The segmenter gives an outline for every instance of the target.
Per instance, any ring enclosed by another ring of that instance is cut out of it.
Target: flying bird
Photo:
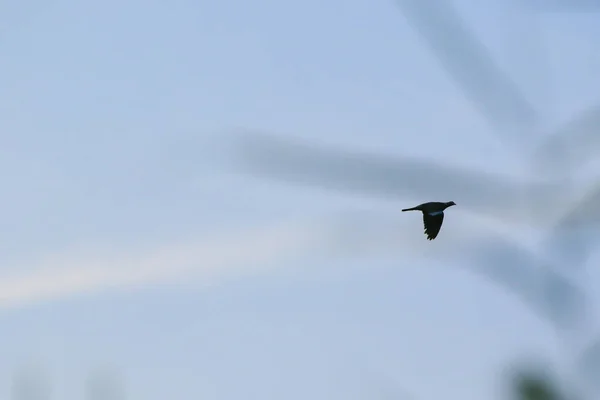
[[[456,205],[454,201],[448,202],[430,202],[421,204],[412,208],[402,209],[403,212],[408,211],[421,211],[423,214],[424,232],[427,236],[428,241],[436,238],[441,228],[444,217],[444,210],[449,207]]]

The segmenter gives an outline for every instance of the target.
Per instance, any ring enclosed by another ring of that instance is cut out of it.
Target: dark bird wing
[[[432,240],[436,238],[441,228],[443,221],[444,217],[444,213],[438,213],[434,215],[423,213],[424,232],[427,236],[427,240]]]

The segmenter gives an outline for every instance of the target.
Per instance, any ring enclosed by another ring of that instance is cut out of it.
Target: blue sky
[[[450,194],[459,206],[450,210],[438,241],[426,242],[418,215],[399,215],[399,209],[432,199],[407,198],[401,205],[371,198],[272,183],[218,170],[222,155],[211,146],[222,134],[242,128],[393,155],[416,156],[509,175],[524,174],[529,165],[523,150],[536,138],[511,127],[512,139],[500,138],[457,88],[392,1],[349,0],[282,2],[273,0],[206,2],[80,2],[59,0],[46,2],[10,2],[0,5],[0,46],[3,55],[0,106],[3,227],[0,231],[2,356],[0,391],[9,391],[13,372],[25,367],[39,369],[59,399],[79,399],[85,378],[99,367],[118,372],[131,399],[204,398],[369,399],[407,393],[416,400],[449,396],[469,400],[499,397],[503,376],[497,373],[521,356],[537,356],[559,369],[566,368],[565,357],[549,325],[510,293],[460,266],[473,261],[474,240],[490,230],[532,245],[544,232],[513,232],[509,223],[493,225],[460,210],[460,191]],[[533,17],[513,2],[459,0],[456,7],[539,110],[538,138],[598,100],[600,60],[598,15],[560,13]],[[338,214],[373,216],[375,234],[358,227],[355,237],[376,247],[358,255],[331,225]],[[598,281],[590,272],[588,284]]]

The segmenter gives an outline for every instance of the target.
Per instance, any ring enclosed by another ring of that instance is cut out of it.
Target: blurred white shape
[[[25,267],[18,269],[30,271],[25,275],[4,277],[0,285],[0,305],[6,307],[17,307],[30,303],[64,297],[80,293],[163,282],[192,274],[200,275],[207,282],[231,274],[237,275],[250,273],[268,267],[272,262],[291,255],[308,251],[319,244],[327,242],[327,231],[314,224],[291,223],[262,229],[255,229],[236,235],[193,240],[188,243],[178,243],[164,246],[151,252],[134,254],[125,252],[110,259],[73,259],[68,253],[61,257],[53,256],[48,264],[41,262],[42,268],[33,269]]]
[[[308,221],[287,222],[261,229],[252,229],[234,235],[169,245],[153,251],[138,254],[124,253],[111,259],[100,260],[88,259],[74,260],[66,257],[64,263],[55,257],[51,264],[23,275],[3,278],[0,284],[0,305],[6,307],[20,307],[32,303],[63,298],[79,294],[119,289],[124,290],[151,284],[159,284],[184,279],[193,279],[201,285],[210,285],[227,278],[267,272],[270,269],[285,267],[285,262],[300,257],[353,257],[371,254],[381,255],[384,249],[399,260],[398,268],[411,268],[412,263],[424,259],[443,261],[445,265],[455,265],[466,267],[503,288],[514,293],[536,312],[541,312],[552,324],[569,325],[582,321],[585,299],[578,288],[565,278],[545,268],[548,264],[529,249],[516,242],[507,241],[504,235],[477,222],[466,213],[456,212],[448,215],[439,237],[434,241],[427,241],[422,231],[421,215],[350,212],[345,214]],[[554,282],[549,287],[543,282]],[[310,273],[309,267],[302,272]]]
[[[437,238],[435,245],[426,240],[422,232],[421,217],[394,216],[351,212],[342,215],[305,221],[291,221],[264,228],[256,228],[219,237],[202,238],[183,243],[174,243],[151,251],[125,252],[109,258],[103,258],[90,256],[73,258],[71,254],[53,256],[36,268],[21,267],[16,269],[28,272],[15,276],[4,276],[0,283],[0,307],[19,307],[27,304],[109,289],[121,289],[151,284],[158,284],[183,278],[197,278],[201,284],[210,284],[228,277],[259,273],[269,269],[281,267],[281,262],[299,257],[314,256],[337,256],[360,255],[373,252],[380,253],[382,249],[392,249],[401,260],[408,256],[430,256],[451,259],[459,256],[464,249],[459,243],[470,243],[479,235],[472,225],[457,222],[458,218],[448,218],[447,225],[452,224],[451,228],[442,229],[443,238]],[[406,224],[411,224],[412,228],[406,229]]]
[[[28,271],[20,275],[3,276],[0,285],[0,307],[19,307],[27,304],[109,289],[119,289],[167,282],[185,277],[196,277],[205,285],[227,277],[258,273],[267,269],[278,267],[280,262],[307,255],[331,255],[367,251],[375,245],[389,244],[390,232],[377,225],[377,221],[368,222],[368,218],[350,221],[345,216],[307,221],[291,221],[264,228],[256,228],[219,237],[200,238],[184,243],[175,243],[147,252],[124,252],[112,257],[91,256],[74,258],[72,254],[54,255],[38,263],[37,267],[21,266],[12,270]],[[406,239],[411,238],[411,242],[424,240],[420,232],[407,232]],[[416,249],[415,243],[411,243],[410,249]],[[404,247],[400,241],[397,249]]]

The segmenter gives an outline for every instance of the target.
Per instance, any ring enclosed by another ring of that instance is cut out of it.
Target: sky
[[[243,129],[391,156],[409,156],[513,176],[531,174],[527,148],[598,100],[600,56],[598,13],[532,13],[516,2],[456,0],[456,8],[539,112],[535,127],[491,127],[437,60],[395,2],[359,0],[254,1],[94,2],[26,0],[0,2],[0,47],[2,54],[0,113],[3,227],[0,231],[0,324],[3,333],[0,393],[10,394],[17,376],[33,374],[56,399],[80,399],[89,378],[107,373],[128,399],[203,398],[370,399],[503,398],[505,371],[519,359],[533,359],[561,372],[569,369],[569,348],[545,318],[503,287],[473,271],[483,264],[509,260],[510,246],[493,253],[479,240],[487,236],[532,247],[545,236],[541,229],[511,229],[512,221],[489,222],[461,208],[460,189],[443,199],[422,199],[415,195],[398,203],[366,196],[277,183],[221,167],[231,157],[217,144],[230,132]],[[455,200],[458,206],[448,211],[440,236],[430,243],[423,237],[420,215],[399,213],[400,209],[430,200]],[[586,270],[580,279],[591,289],[599,277]],[[451,52],[461,58],[461,43]],[[599,259],[592,253],[587,266]]]

